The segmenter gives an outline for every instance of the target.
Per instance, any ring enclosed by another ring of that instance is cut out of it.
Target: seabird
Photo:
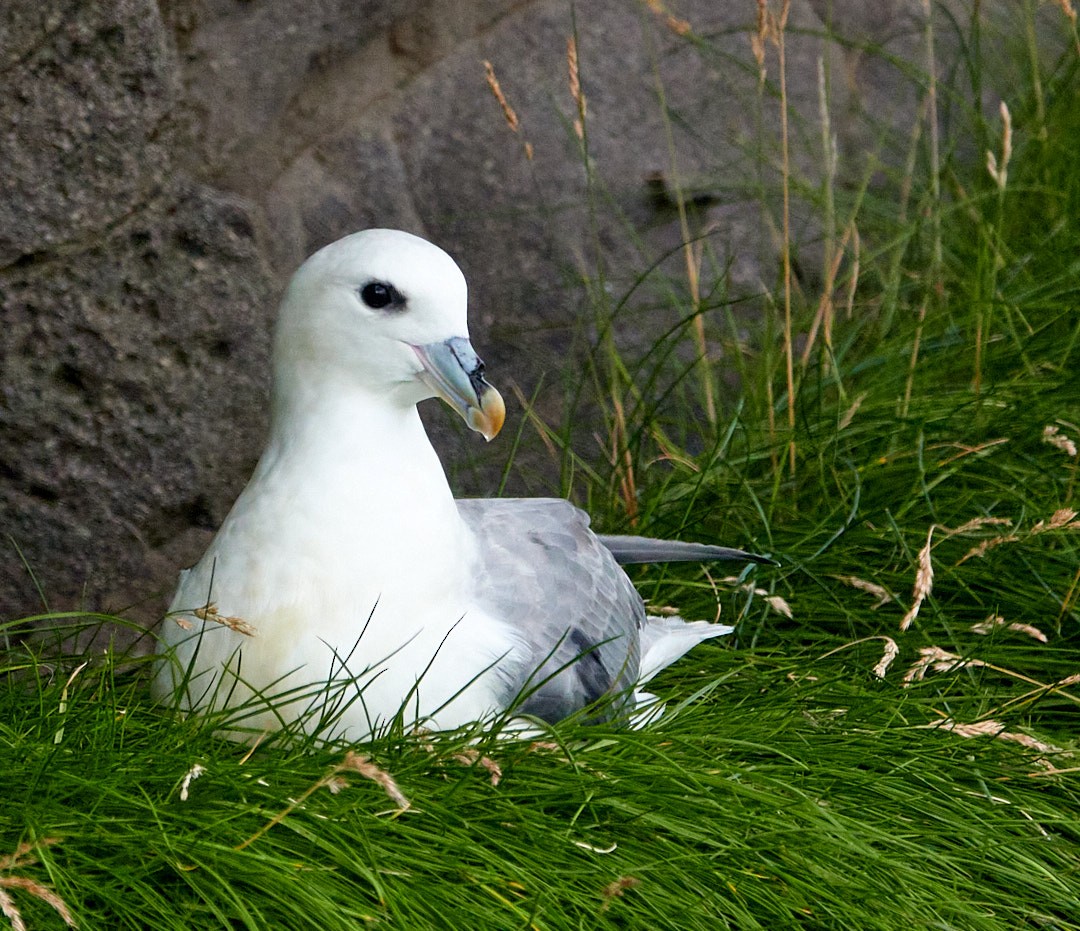
[[[586,513],[561,499],[455,499],[417,411],[418,402],[438,396],[489,441],[501,430],[505,409],[469,339],[465,277],[446,251],[400,230],[371,229],[350,235],[312,254],[292,278],[281,305],[273,349],[272,418],[269,439],[253,475],[199,563],[183,573],[164,626],[153,691],[188,711],[233,710],[230,729],[275,729],[294,724],[310,733],[362,741],[393,723],[446,730],[509,711],[553,722],[589,706],[603,708],[596,716],[628,715],[644,699],[637,687],[704,639],[732,632],[724,625],[647,616],[644,603],[619,563],[727,559],[770,563],[766,558],[725,547],[593,534]]]

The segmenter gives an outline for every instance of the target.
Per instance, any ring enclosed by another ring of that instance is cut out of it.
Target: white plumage
[[[194,711],[238,707],[236,726],[265,729],[296,721],[306,730],[360,741],[403,713],[405,724],[448,729],[510,708],[554,721],[606,695],[629,696],[641,677],[667,665],[703,639],[731,631],[721,625],[646,620],[643,604],[614,557],[627,538],[598,538],[589,530],[587,516],[564,501],[548,499],[455,500],[415,408],[419,401],[438,395],[490,440],[502,426],[503,408],[468,340],[465,278],[448,254],[420,238],[398,231],[368,229],[317,251],[296,273],[283,299],[275,338],[272,426],[258,467],[202,559],[181,580],[163,629],[163,654],[153,685],[160,698],[178,694],[181,706]],[[638,548],[623,561],[699,558],[763,559],[737,551],[630,539]]]

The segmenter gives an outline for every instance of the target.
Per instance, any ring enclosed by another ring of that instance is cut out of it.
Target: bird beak
[[[470,428],[480,433],[490,442],[499,432],[505,419],[505,406],[500,393],[484,379],[484,364],[476,354],[468,339],[463,337],[454,337],[444,342],[412,347],[423,366],[419,378],[451,407],[461,415]]]

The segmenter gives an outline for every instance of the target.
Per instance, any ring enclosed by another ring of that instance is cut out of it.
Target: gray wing
[[[682,562],[739,561],[771,565],[779,565],[769,557],[733,548],[689,542],[656,539],[644,537],[615,535],[598,535],[599,541],[610,550],[620,565],[645,563]]]
[[[640,633],[646,621],[643,601],[609,550],[589,528],[588,515],[561,499],[470,499],[458,501],[459,511],[478,541],[480,561],[476,582],[476,601],[489,613],[510,623],[528,647],[530,657],[523,666],[507,674],[507,701],[526,695],[517,710],[554,722],[608,695],[625,701],[637,680],[640,662]],[[616,702],[608,714],[621,710]]]

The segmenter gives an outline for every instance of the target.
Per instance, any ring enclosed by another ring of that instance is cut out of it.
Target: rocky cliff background
[[[196,558],[252,470],[265,433],[270,324],[283,283],[308,253],[350,231],[373,225],[404,228],[432,239],[457,257],[471,283],[472,334],[496,385],[517,384],[553,422],[563,415],[562,373],[588,342],[587,293],[603,267],[605,286],[616,296],[678,246],[682,234],[669,192],[680,185],[693,194],[695,231],[706,231],[716,276],[732,294],[756,293],[775,279],[776,114],[774,50],[764,92],[750,42],[757,10],[753,0],[586,0],[306,0],[7,0],[0,13],[0,622],[48,607],[106,608],[152,619],[165,605],[178,569]],[[818,82],[826,75],[838,184],[887,186],[909,146],[925,88],[925,15],[922,0],[794,0],[786,45],[794,162],[803,190],[812,190],[826,172]],[[977,14],[988,42],[1008,40],[1013,1],[950,2],[933,5],[939,77],[950,90],[941,109],[996,106],[993,85],[974,100],[964,89],[964,33]],[[429,418],[460,493],[491,493],[511,444],[480,447],[438,414]],[[671,326],[670,311],[652,309],[640,287],[618,336],[631,350]],[[819,233],[812,208],[795,204],[804,287],[812,294]],[[568,86],[567,39],[574,34],[588,110],[584,140],[573,129],[579,111]],[[521,124],[512,133],[485,80],[488,60]],[[550,492],[540,457],[530,473],[515,473],[510,490]],[[1047,54],[1066,39],[1052,9],[1045,16]],[[512,432],[521,410],[507,389]]]

